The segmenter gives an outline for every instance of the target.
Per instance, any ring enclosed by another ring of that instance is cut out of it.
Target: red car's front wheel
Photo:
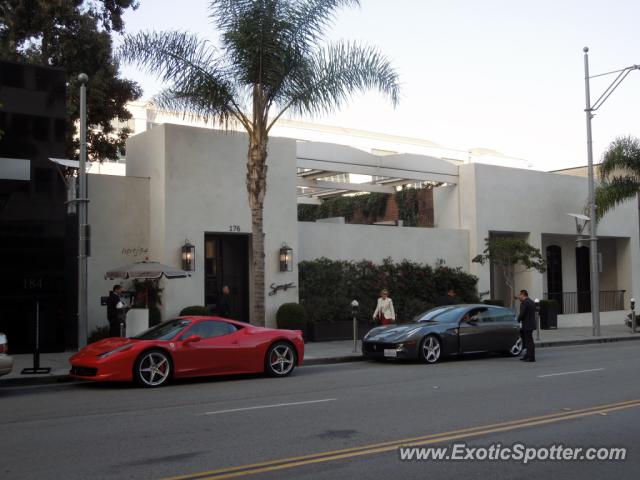
[[[171,372],[171,360],[167,354],[160,350],[150,350],[142,353],[134,365],[134,378],[137,383],[145,387],[158,387],[166,384],[170,378]]]
[[[276,377],[284,377],[292,372],[296,363],[296,353],[294,348],[290,343],[284,342],[277,342],[269,348],[266,358],[266,370],[269,375]]]

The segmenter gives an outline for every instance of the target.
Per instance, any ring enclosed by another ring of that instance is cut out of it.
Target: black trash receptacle
[[[540,304],[540,329],[557,329],[558,305],[556,301],[552,300],[543,300]]]

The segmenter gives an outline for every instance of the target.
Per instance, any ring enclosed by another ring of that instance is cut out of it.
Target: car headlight
[[[110,351],[108,351],[98,355],[98,358],[104,359],[116,353],[130,349],[132,346],[131,344],[127,344],[116,348]]]
[[[375,329],[371,329],[373,330],[368,331],[363,338],[365,340],[371,336]]]

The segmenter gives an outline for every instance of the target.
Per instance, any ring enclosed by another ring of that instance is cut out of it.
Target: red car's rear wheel
[[[168,354],[160,350],[149,350],[142,353],[136,361],[133,372],[134,378],[139,385],[146,387],[158,387],[166,384],[170,378],[172,369],[171,360]]]
[[[296,355],[295,348],[289,342],[277,342],[270,347],[266,355],[265,368],[268,374],[275,377],[283,377],[289,375],[294,370],[296,362]]]

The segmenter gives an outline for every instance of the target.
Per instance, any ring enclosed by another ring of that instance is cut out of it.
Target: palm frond
[[[617,138],[611,143],[603,155],[603,159],[599,172],[601,179],[605,180],[613,176],[615,177],[619,174],[632,176],[636,179],[640,179],[640,140],[631,136]]]
[[[170,105],[183,108],[205,117],[219,117],[223,120],[232,115],[242,121],[246,119],[241,110],[235,103],[236,92],[227,72],[212,45],[192,34],[181,32],[143,32],[136,35],[126,37],[118,52],[118,58],[127,63],[135,63],[145,70],[155,74],[164,82],[172,85],[155,100],[166,108]],[[170,100],[171,95],[177,96],[174,100]]]
[[[342,107],[353,94],[375,89],[390,99],[395,107],[399,101],[400,87],[398,76],[387,58],[373,47],[358,45],[354,43],[340,42],[320,50],[306,62],[300,64],[296,70],[291,72],[276,101],[282,107],[274,122],[288,109],[301,114],[318,114],[331,112]]]
[[[297,44],[304,43],[310,46],[316,45],[325,38],[326,32],[333,24],[335,20],[337,10],[343,7],[360,6],[360,0],[302,0],[293,4],[291,9],[292,29],[291,41]]]
[[[624,203],[635,197],[640,191],[640,182],[636,176],[617,176],[601,183],[596,190],[595,194],[596,210],[596,216],[598,220],[602,218],[606,212],[612,209],[617,205]]]

